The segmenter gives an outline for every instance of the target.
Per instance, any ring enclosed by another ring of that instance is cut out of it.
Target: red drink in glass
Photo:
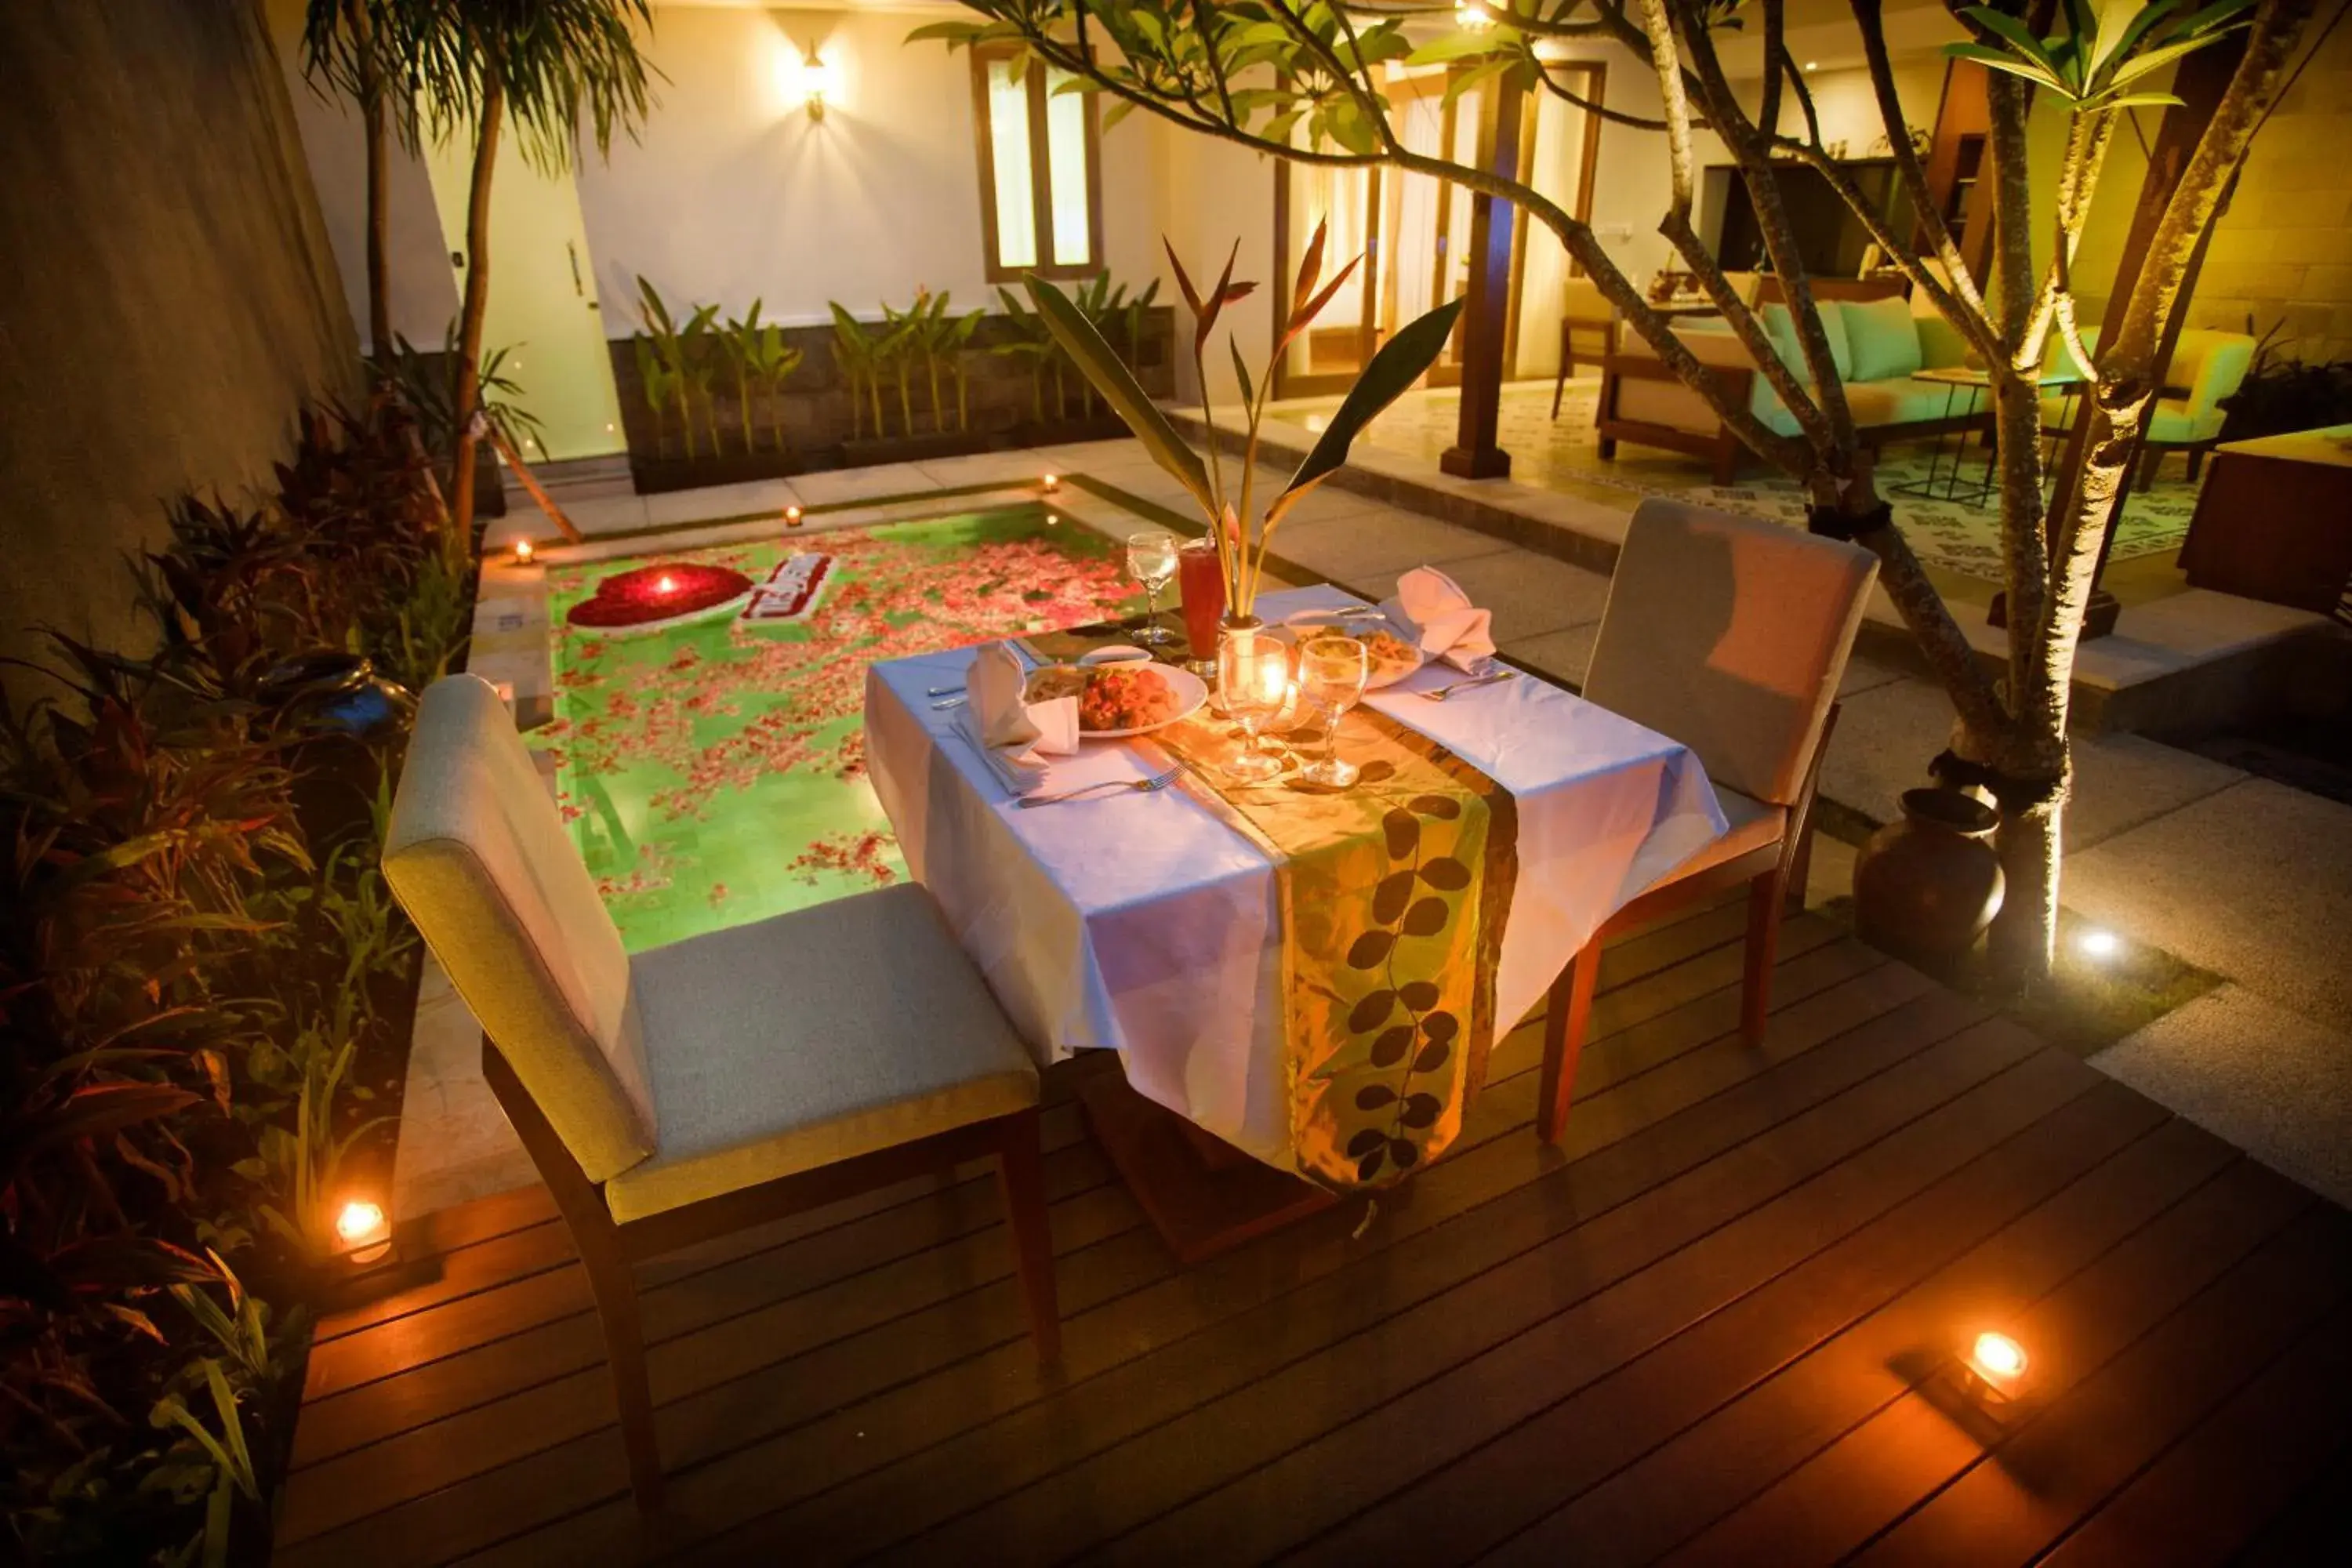
[[[1191,653],[1194,660],[1212,660],[1217,657],[1220,625],[1227,603],[1216,544],[1213,539],[1202,538],[1186,541],[1179,549],[1179,588]]]

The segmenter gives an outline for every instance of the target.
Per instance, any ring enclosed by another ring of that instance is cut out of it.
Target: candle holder
[[[1285,763],[1261,748],[1261,732],[1278,717],[1289,701],[1292,687],[1289,645],[1270,632],[1256,616],[1228,617],[1222,627],[1218,657],[1219,692],[1222,705],[1244,735],[1244,747],[1223,763],[1226,775],[1244,783],[1264,783],[1282,773]]]

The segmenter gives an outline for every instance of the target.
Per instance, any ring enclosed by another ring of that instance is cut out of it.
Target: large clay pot
[[[1982,802],[1951,788],[1918,788],[1902,795],[1905,820],[1879,829],[1861,850],[1853,873],[1857,934],[1882,950],[1914,958],[1935,959],[1957,955],[1973,945],[1999,911],[2004,894],[2004,875],[1990,837],[2000,822],[1999,813]]]

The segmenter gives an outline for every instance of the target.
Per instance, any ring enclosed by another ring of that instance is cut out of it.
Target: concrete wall
[[[580,198],[610,336],[635,330],[635,276],[643,273],[671,301],[720,302],[732,314],[761,298],[767,316],[791,322],[823,322],[829,300],[875,318],[878,302],[910,303],[919,288],[949,290],[964,310],[993,298],[986,280],[969,57],[936,42],[905,45],[905,35],[924,18],[902,14],[664,6],[644,49],[667,79],[640,142],[616,142],[608,163],[587,159],[579,174]],[[1162,270],[1152,215],[1150,131],[1133,120],[1102,138],[1104,255],[1114,278],[1140,287]],[[790,89],[789,68],[813,43],[840,78],[822,121],[813,121]]]
[[[2242,331],[2251,329],[2258,336],[2279,325],[2280,352],[2313,363],[2352,358],[2352,27],[2337,27],[2256,137],[2230,208],[2219,222],[2191,303],[2189,326]]]
[[[301,400],[353,391],[358,363],[353,331],[307,176],[282,73],[256,5],[233,0],[19,0],[0,8],[0,654],[37,655],[44,624],[96,642],[126,645],[142,636],[123,556],[164,536],[166,501],[193,490],[238,497],[269,479],[271,462],[289,449]]]

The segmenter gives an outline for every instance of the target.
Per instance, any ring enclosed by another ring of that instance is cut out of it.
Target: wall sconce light
[[[1454,8],[1456,25],[1465,31],[1476,32],[1487,30],[1495,24],[1496,17],[1480,0],[1459,0]]]
[[[824,120],[827,97],[837,92],[840,85],[837,68],[823,58],[815,44],[812,43],[798,63],[793,80],[794,90],[802,100],[813,122]]]
[[[352,1265],[364,1267],[383,1259],[391,1249],[391,1231],[385,1212],[378,1203],[363,1199],[347,1201],[337,1214],[334,1226],[339,1248]]]

